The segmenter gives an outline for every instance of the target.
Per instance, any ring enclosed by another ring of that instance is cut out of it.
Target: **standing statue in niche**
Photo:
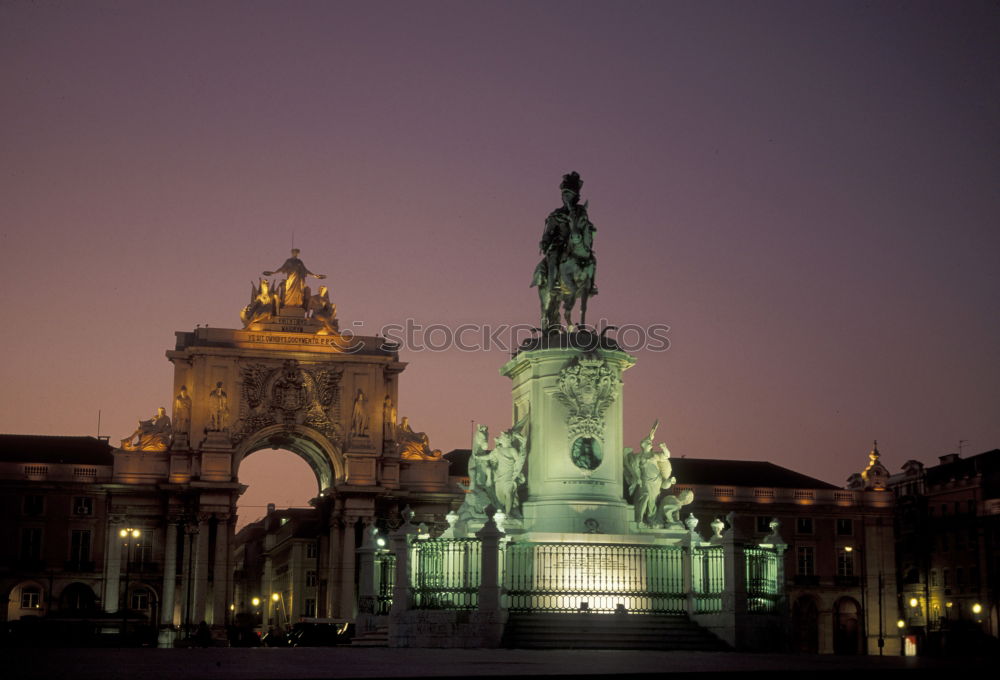
[[[579,204],[582,181],[578,173],[574,172],[563,176],[561,187],[563,206],[552,212],[546,220],[543,235],[539,245],[543,258],[536,267],[531,286],[538,286],[541,311],[541,327],[544,332],[560,328],[559,307],[562,303],[565,323],[568,329],[573,330],[571,314],[576,301],[580,301],[581,311],[580,326],[585,325],[588,298],[598,293],[595,283],[596,267],[596,258],[593,251],[593,239],[596,228],[589,220],[587,203]]]
[[[661,443],[659,452],[653,451],[653,440],[659,424],[658,419],[653,425],[647,437],[643,439],[638,453],[629,448],[624,449],[624,471],[629,495],[634,506],[634,516],[636,523],[650,525],[656,524],[658,511],[658,501],[661,491],[670,488],[677,480],[672,475],[672,466],[670,462],[670,453],[665,443]]]
[[[164,407],[160,407],[152,418],[148,420],[140,420],[135,431],[121,442],[120,448],[127,451],[162,452],[169,448],[173,431],[170,419],[166,414]]]
[[[387,394],[383,402],[383,437],[385,441],[394,441],[396,436],[396,418],[397,412],[392,400],[391,396]]]
[[[352,417],[351,434],[354,436],[367,436],[369,428],[369,417],[367,404],[368,400],[363,390],[359,388],[355,398]]]
[[[222,381],[218,381],[215,388],[209,394],[210,413],[209,414],[209,425],[207,429],[210,431],[223,431],[226,427],[228,421],[229,409],[228,395],[224,389]]]
[[[179,392],[174,401],[174,431],[180,434],[189,432],[190,424],[192,402],[187,390],[186,385],[182,385]]]
[[[284,273],[286,277],[281,290],[280,303],[282,307],[304,307],[309,295],[306,280],[309,275],[319,279],[325,279],[326,275],[312,273],[298,257],[300,250],[293,248],[290,257],[275,271],[264,271],[263,276],[271,276],[277,273]]]

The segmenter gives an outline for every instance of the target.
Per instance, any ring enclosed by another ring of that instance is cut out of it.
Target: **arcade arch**
[[[328,492],[336,484],[344,481],[346,474],[343,454],[338,447],[320,432],[303,425],[273,425],[260,430],[243,441],[233,457],[232,475],[234,480],[239,481],[239,469],[243,461],[251,454],[264,449],[283,450],[291,452],[304,460],[315,473],[320,493]]]

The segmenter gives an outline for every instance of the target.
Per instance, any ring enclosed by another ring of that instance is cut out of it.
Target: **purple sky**
[[[967,438],[969,454],[1000,446],[1000,7],[996,3],[486,2],[66,2],[0,3],[0,262],[4,276],[0,432],[94,434],[101,408],[102,432],[118,439],[170,398],[172,367],[164,357],[176,332],[202,324],[237,328],[251,278],[280,265],[294,240],[309,268],[326,273],[343,324],[372,335],[386,324],[537,323],[537,298],[529,283],[545,216],[558,205],[561,174],[579,170],[597,234],[599,296],[591,302],[591,320],[670,325],[670,350],[637,352],[638,364],[626,374],[626,437],[634,447],[654,418],[675,456],[770,460],[838,484],[861,467],[874,437],[893,472],[910,457],[929,462]],[[400,411],[444,450],[467,446],[470,419],[506,428],[510,417],[509,382],[496,371],[508,355],[494,352],[404,352]],[[262,454],[250,484],[305,464]],[[265,494],[284,504],[285,492],[273,487]]]

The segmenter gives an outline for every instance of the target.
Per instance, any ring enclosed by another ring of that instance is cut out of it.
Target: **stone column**
[[[377,548],[375,542],[378,530],[373,525],[367,524],[364,529],[362,546],[357,550],[359,558],[358,613],[355,619],[358,633],[367,632],[373,628],[373,622],[377,597],[375,578],[375,564],[374,555]]]
[[[329,530],[327,557],[327,573],[326,606],[327,615],[334,618],[340,610],[339,597],[341,590],[340,586],[341,566],[339,555],[342,532],[337,519],[331,519]]]
[[[212,622],[214,626],[219,627],[226,625],[229,600],[228,594],[229,578],[231,571],[229,567],[230,552],[229,547],[230,524],[228,519],[219,519],[215,525],[216,539],[213,574]]]
[[[108,529],[105,556],[104,601],[104,612],[118,612],[120,594],[121,544],[118,534],[121,524],[121,519],[115,518],[108,521]]]
[[[353,619],[356,609],[356,600],[354,579],[355,573],[355,525],[359,517],[349,515],[345,517],[341,545],[341,577],[340,614],[342,618]]]
[[[172,626],[174,618],[175,602],[176,562],[177,527],[175,520],[168,520],[165,531],[164,572],[163,580],[160,625],[165,626]]]
[[[196,627],[205,617],[208,579],[209,547],[209,515],[200,514],[198,518],[198,529],[196,547],[194,555],[194,565],[191,622]]]

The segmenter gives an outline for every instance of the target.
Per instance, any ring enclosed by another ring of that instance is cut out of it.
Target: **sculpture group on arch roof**
[[[291,249],[291,255],[277,270],[261,272],[265,277],[277,274],[285,274],[286,278],[279,284],[261,277],[256,285],[251,284],[250,302],[241,311],[240,316],[245,328],[275,320],[284,309],[302,310],[303,318],[315,320],[319,327],[316,334],[325,335],[336,334],[338,330],[336,307],[330,300],[328,287],[322,284],[314,295],[306,283],[309,276],[322,280],[326,278],[326,274],[317,274],[310,271],[298,256],[300,249]]]

